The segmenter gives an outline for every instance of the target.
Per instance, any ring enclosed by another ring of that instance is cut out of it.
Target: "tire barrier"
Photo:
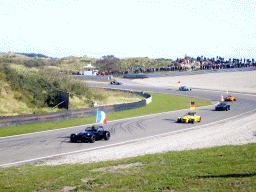
[[[20,125],[31,124],[47,122],[54,122],[66,120],[74,118],[90,116],[96,115],[97,113],[97,109],[104,111],[105,113],[109,113],[126,110],[133,109],[146,106],[152,98],[150,94],[145,93],[141,92],[133,92],[133,94],[138,94],[146,98],[146,99],[136,102],[120,104],[104,106],[95,107],[64,111],[48,113],[36,114],[22,115],[14,116],[0,117],[0,127],[8,127]],[[118,90],[114,89],[110,89],[110,90],[115,91],[120,91],[122,90]],[[124,90],[123,89],[122,92],[128,92],[130,91]]]

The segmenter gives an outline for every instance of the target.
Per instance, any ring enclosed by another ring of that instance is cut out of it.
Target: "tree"
[[[96,62],[97,67],[100,68],[101,71],[118,71],[120,68],[119,64],[120,60],[121,59],[117,58],[113,55],[106,55],[108,56],[103,56],[102,59],[101,59],[97,61]]]

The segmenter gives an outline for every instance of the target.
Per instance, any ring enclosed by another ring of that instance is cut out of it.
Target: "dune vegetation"
[[[60,73],[59,70],[48,68],[40,68],[32,67],[30,68],[23,65],[11,64],[0,64],[0,116],[8,116],[26,114],[40,113],[60,111],[64,109],[53,108],[55,94],[53,90],[62,90],[70,93],[70,100],[69,109],[87,108],[92,106],[93,101],[96,101],[100,105],[107,105],[131,102],[138,101],[144,98],[143,97],[129,93],[117,92],[113,93],[102,89],[96,89],[88,87],[85,83],[69,77],[67,74]]]

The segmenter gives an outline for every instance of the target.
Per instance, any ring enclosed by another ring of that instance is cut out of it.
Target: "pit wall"
[[[22,115],[14,116],[0,117],[0,127],[7,127],[20,125],[31,124],[46,122],[54,122],[66,120],[74,118],[90,116],[93,116],[97,114],[97,109],[98,109],[105,112],[105,113],[109,113],[126,110],[142,107],[146,106],[148,104],[152,101],[152,99],[151,95],[146,93],[140,92],[131,92],[134,94],[138,94],[141,95],[146,98],[146,99],[136,102],[128,103],[113,105],[103,106],[88,108],[79,109],[75,110],[71,110],[56,112],[48,113],[36,114]],[[111,89],[108,90],[117,91],[121,91],[122,90]],[[130,92],[132,91],[123,91],[122,89],[123,92]]]

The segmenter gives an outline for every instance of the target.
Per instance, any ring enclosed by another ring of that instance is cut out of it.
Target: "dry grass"
[[[108,105],[119,104],[123,103],[127,103],[139,101],[146,98],[143,97],[138,95],[137,95],[125,92],[109,91],[102,89],[98,89],[94,88],[94,91],[101,95],[101,96],[106,99],[101,100],[97,100],[97,98],[95,98],[95,100],[98,104],[99,106]]]
[[[93,92],[96,92],[97,94],[94,98],[93,96],[93,101],[96,101],[98,106],[112,105],[117,104],[127,103],[139,101],[146,98],[141,96],[129,93],[119,92],[108,91],[103,89],[99,89],[93,88]],[[87,98],[85,97],[79,98],[75,96],[71,97],[73,98],[70,97],[70,104],[69,106],[71,111],[72,109],[87,108],[91,106],[86,103]]]
[[[20,115],[38,113],[44,113],[60,111],[59,109],[53,109],[49,107],[39,108],[31,108],[28,106],[22,101],[16,98],[22,97],[22,94],[14,92],[11,91],[8,85],[4,87],[6,88],[2,88],[2,90],[0,98],[0,116],[9,116]]]

